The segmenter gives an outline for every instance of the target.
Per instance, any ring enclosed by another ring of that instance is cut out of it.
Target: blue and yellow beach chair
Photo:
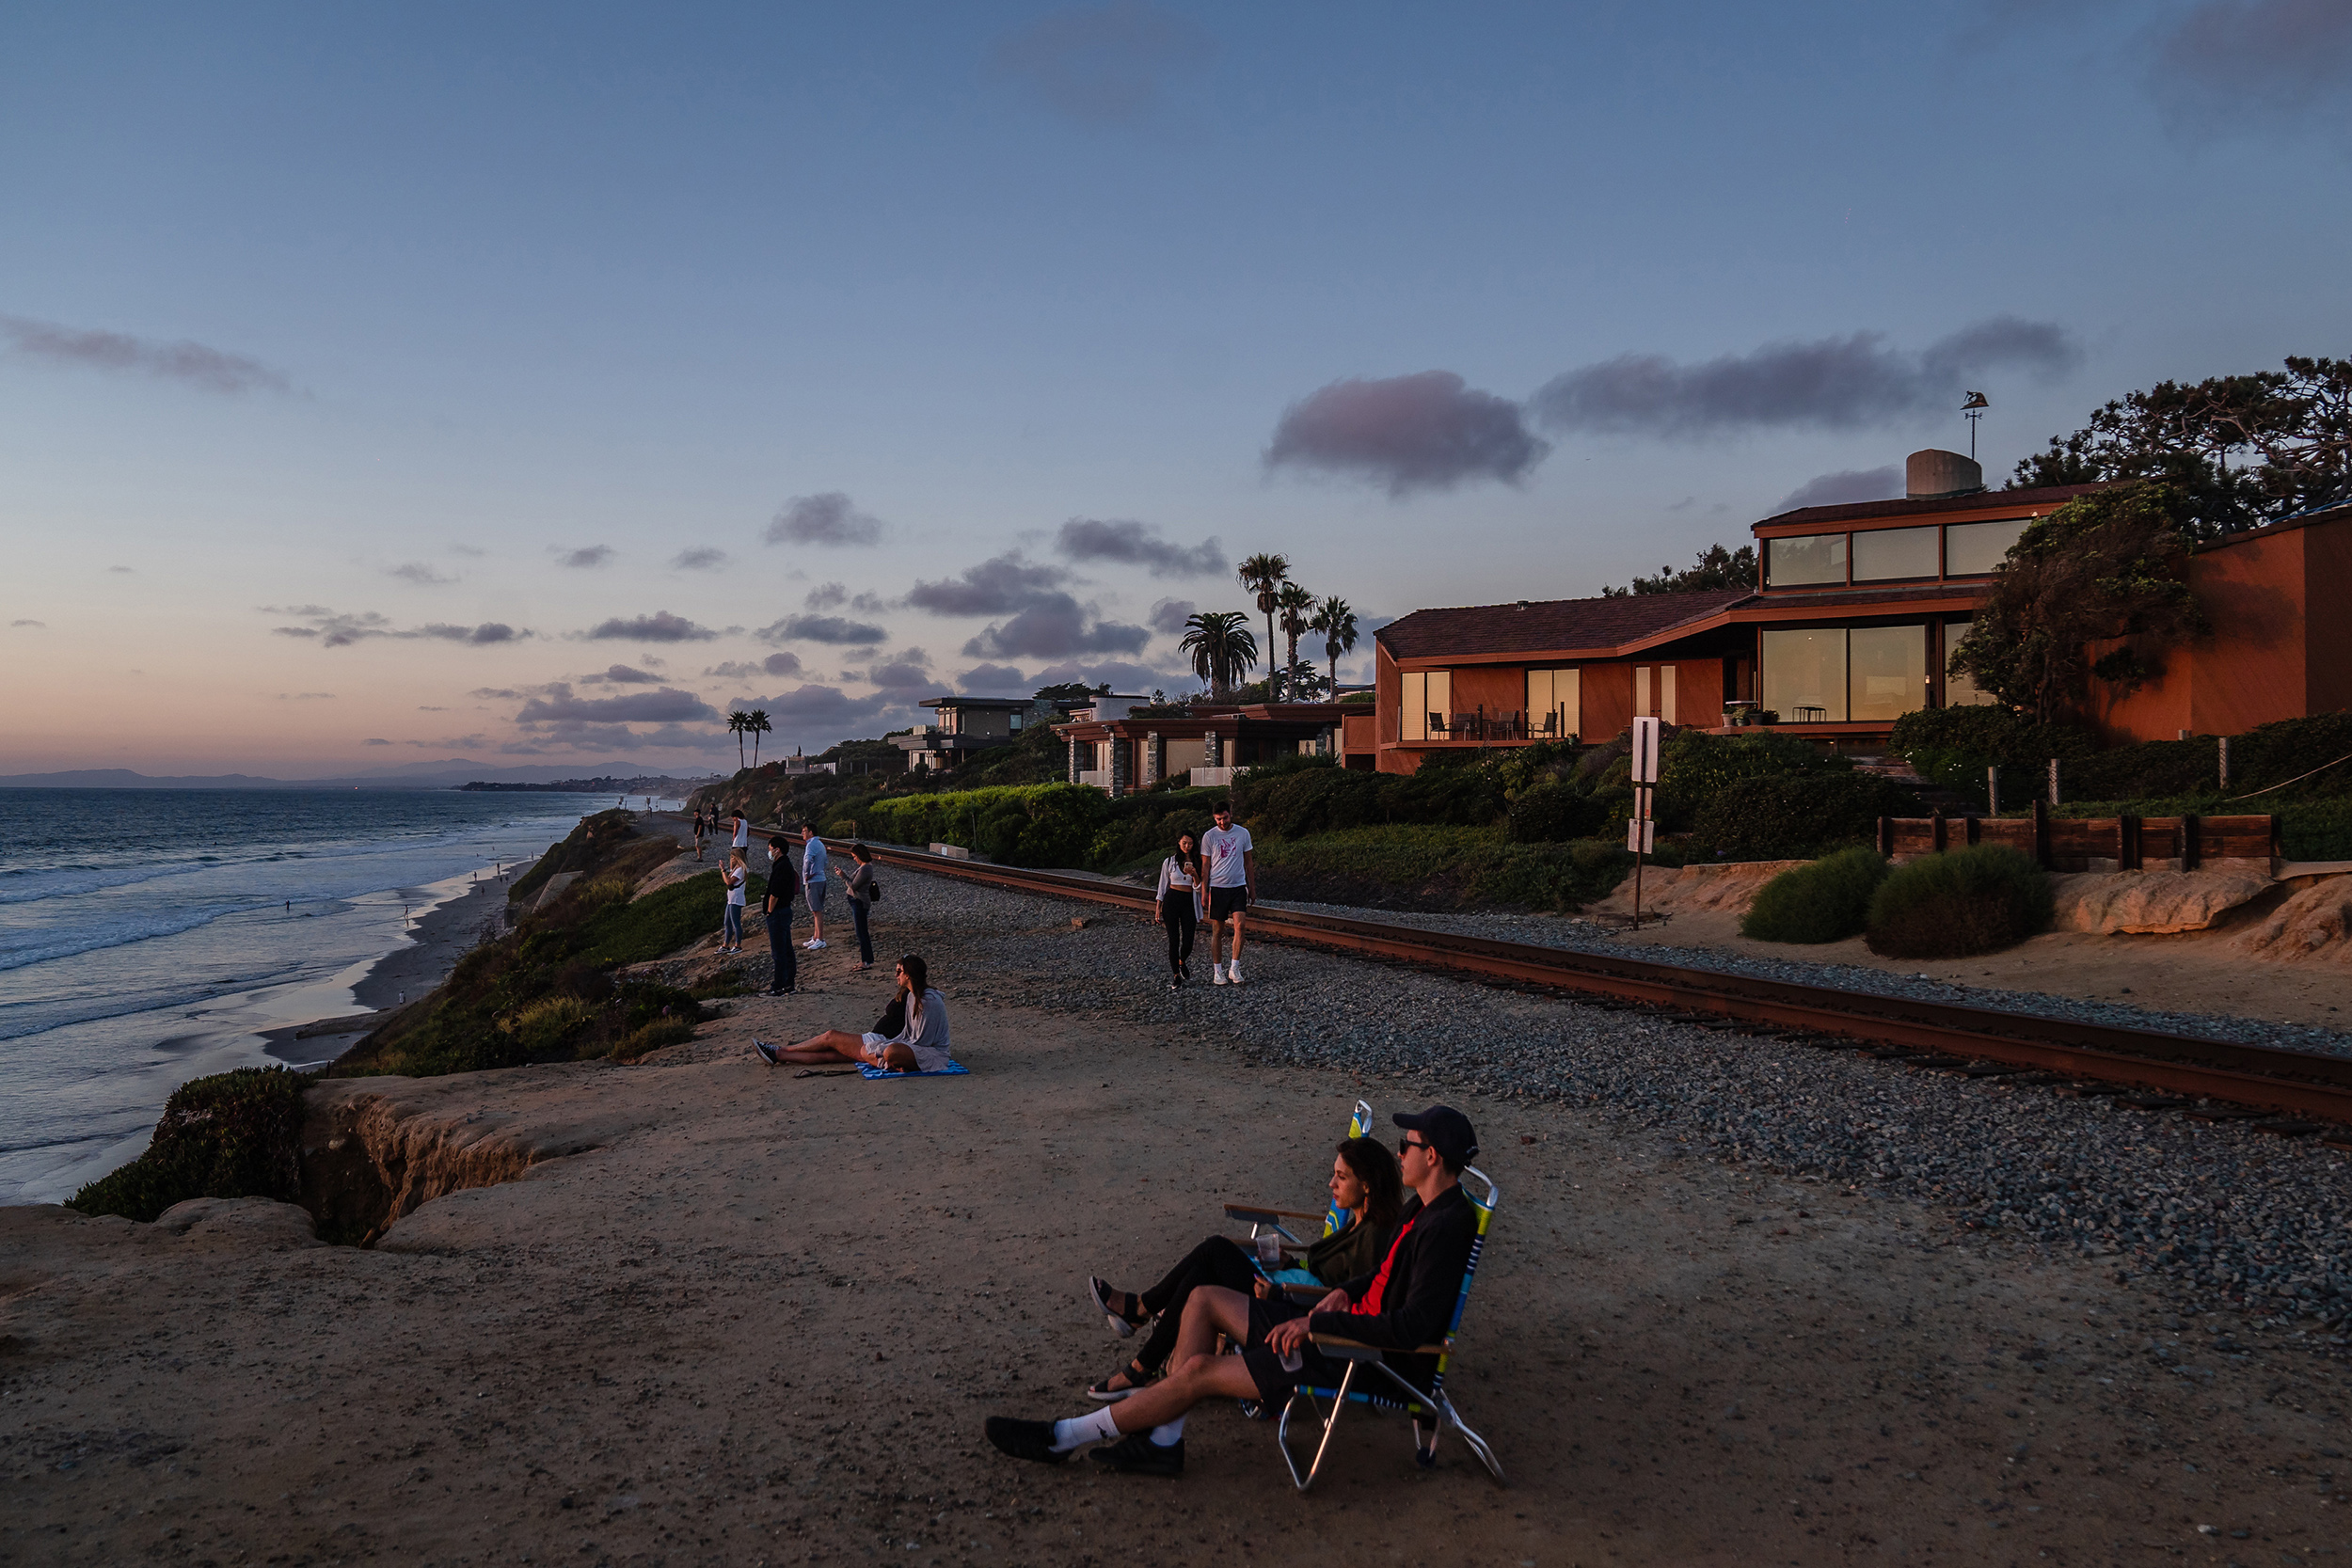
[[[1500,1195],[1495,1183],[1473,1165],[1462,1171],[1464,1189],[1477,1212],[1476,1232],[1453,1316],[1441,1344],[1419,1347],[1412,1354],[1438,1357],[1429,1391],[1418,1390],[1386,1362],[1384,1350],[1340,1337],[1311,1335],[1311,1342],[1328,1359],[1348,1363],[1337,1388],[1298,1386],[1280,1414],[1277,1441],[1298,1491],[1305,1492],[1317,1477],[1341,1413],[1352,1400],[1381,1410],[1404,1410],[1412,1419],[1416,1460],[1423,1468],[1434,1465],[1437,1438],[1448,1425],[1457,1432],[1499,1485],[1508,1482],[1488,1444],[1462,1420],[1443,1386],[1470,1288]],[[1302,1472],[1287,1439],[1289,1424],[1301,1398],[1321,1418],[1322,1435],[1309,1466]],[[1472,1180],[1486,1190],[1482,1198],[1471,1187]],[[1430,1427],[1424,1442],[1422,1432],[1424,1418]],[[1329,1401],[1329,1413],[1323,1414],[1323,1401]]]
[[[1308,1243],[1284,1222],[1311,1222],[1318,1217],[1313,1212],[1291,1211],[1254,1204],[1228,1202],[1223,1209],[1229,1221],[1249,1225],[1249,1239],[1254,1243],[1261,1234],[1269,1231],[1280,1237],[1290,1250],[1304,1248]],[[1375,1115],[1369,1103],[1359,1099],[1356,1103],[1344,1136],[1352,1138],[1371,1135]],[[1274,1282],[1284,1287],[1319,1287],[1313,1276],[1302,1269],[1263,1270]],[[1330,1235],[1349,1224],[1350,1212],[1332,1203],[1322,1212],[1320,1236]]]

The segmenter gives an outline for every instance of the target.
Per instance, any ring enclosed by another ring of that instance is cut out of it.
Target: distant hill
[[[330,777],[288,779],[243,774],[156,776],[120,768],[82,769],[0,776],[0,788],[217,789],[453,789],[470,783],[548,784],[582,782],[602,776],[654,784],[659,776],[612,763],[601,768],[532,766],[516,767],[453,758],[437,762],[414,763]]]

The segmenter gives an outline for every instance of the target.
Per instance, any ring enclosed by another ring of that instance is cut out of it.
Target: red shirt
[[[1406,1222],[1400,1229],[1364,1296],[1348,1309],[1351,1315],[1376,1315],[1380,1312],[1385,1290],[1397,1251],[1420,1216],[1417,1211],[1413,1219]]]

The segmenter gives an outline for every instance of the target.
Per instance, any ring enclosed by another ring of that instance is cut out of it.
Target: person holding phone
[[[1170,989],[1181,988],[1189,977],[1188,963],[1200,919],[1205,912],[1204,880],[1192,833],[1180,832],[1175,852],[1163,861],[1152,919],[1166,929],[1171,975]]]

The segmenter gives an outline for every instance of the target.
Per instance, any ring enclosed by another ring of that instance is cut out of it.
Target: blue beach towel
[[[926,1071],[899,1071],[882,1069],[868,1064],[861,1064],[858,1069],[862,1077],[868,1080],[896,1079],[921,1076],[968,1075],[968,1069],[951,1060],[946,1068]]]

